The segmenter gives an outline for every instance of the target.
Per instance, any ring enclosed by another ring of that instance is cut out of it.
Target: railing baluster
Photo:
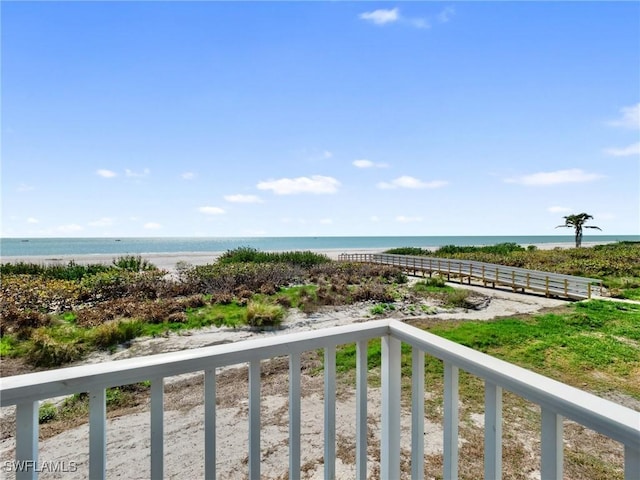
[[[502,388],[486,380],[485,385],[485,421],[484,426],[485,440],[485,452],[484,456],[485,470],[485,480],[497,480],[502,478]]]
[[[443,454],[444,458],[443,473],[445,479],[454,480],[458,478],[458,393],[458,383],[459,369],[448,362],[444,362],[444,437]]]
[[[421,480],[424,476],[424,395],[425,385],[424,352],[416,347],[412,347],[412,428],[411,433],[412,437],[411,446],[411,476],[412,480]]]
[[[541,460],[541,478],[546,480],[556,479],[561,480],[563,472],[563,440],[562,442],[563,430],[562,417],[549,409],[542,407]]]
[[[382,402],[381,425],[381,458],[380,471],[382,480],[394,480],[400,478],[400,424],[401,350],[401,341],[386,334],[382,339]]]
[[[151,381],[151,423],[150,427],[151,433],[151,478],[156,479],[162,479],[164,472],[164,427],[163,423],[164,407],[164,378],[156,378]]]
[[[360,480],[366,480],[367,476],[367,439],[368,427],[367,423],[368,407],[367,399],[368,375],[368,340],[362,340],[357,342],[356,347],[356,478]]]
[[[204,371],[204,426],[205,430],[204,435],[205,463],[204,467],[205,473],[205,479],[210,480],[215,480],[216,476],[216,370],[213,369]]]
[[[38,449],[39,425],[38,421],[39,401],[27,402],[18,404],[16,411],[16,446],[15,457],[17,462],[23,462],[22,465],[28,465],[32,468],[17,469],[16,474],[16,480],[37,479],[37,474],[36,469],[38,458]]]
[[[106,478],[106,388],[100,388],[89,392],[89,425],[90,438],[89,441],[89,478],[94,479],[102,479]]]
[[[260,396],[261,392],[260,373],[260,360],[252,360],[249,365],[249,480],[260,480],[260,462],[261,458],[260,443],[261,426],[260,411]]]
[[[300,480],[301,452],[300,442],[301,436],[301,357],[299,353],[291,353],[289,360],[289,474],[288,478],[291,480]]]
[[[325,480],[335,480],[335,462],[336,440],[335,422],[336,386],[335,382],[336,370],[336,365],[335,361],[336,351],[336,347],[333,345],[326,347],[324,351],[324,450],[324,476]]]
[[[635,480],[640,478],[640,449],[636,448],[633,448],[629,446],[625,446],[624,453],[624,468],[625,480]]]

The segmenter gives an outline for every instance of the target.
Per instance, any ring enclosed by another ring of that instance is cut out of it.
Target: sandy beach
[[[139,255],[162,270],[174,271],[178,262],[183,262],[193,265],[201,265],[212,263],[224,253],[224,251],[216,252],[183,252],[161,253],[143,253]],[[88,254],[86,255],[45,255],[23,256],[0,256],[0,263],[12,263],[23,262],[43,264],[65,264],[72,261],[83,265],[97,263],[109,264],[120,255],[116,254]],[[379,253],[384,252],[387,248],[377,248],[373,249],[333,249],[313,250],[314,252],[327,255],[330,259],[338,259],[340,254],[356,254]],[[539,249],[546,250],[558,248],[574,248],[574,243],[566,242],[562,243],[553,243],[531,244]],[[591,247],[604,242],[583,242],[583,247]],[[438,246],[425,246],[424,248],[431,251],[437,250]],[[526,248],[530,245],[522,245]]]

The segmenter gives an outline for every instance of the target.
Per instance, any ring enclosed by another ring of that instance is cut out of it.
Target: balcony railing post
[[[633,448],[629,446],[625,446],[624,470],[625,476],[625,480],[634,480],[640,478],[640,449],[636,448]]]
[[[400,412],[401,406],[400,402],[401,384],[401,341],[386,334],[382,339],[382,397],[381,428],[381,461],[380,470],[382,480],[394,480],[400,478]]]
[[[424,352],[416,347],[412,347],[412,427],[411,434],[412,438],[411,443],[411,476],[412,480],[421,480],[424,476],[424,393],[425,387]]]
[[[359,480],[366,480],[367,476],[367,434],[368,430],[367,421],[368,410],[367,397],[367,389],[368,385],[367,381],[368,373],[368,340],[362,340],[357,342],[356,347],[356,478]]]
[[[204,434],[205,458],[205,480],[215,480],[216,476],[216,373],[215,369],[205,370],[204,377],[204,426],[205,430]]]
[[[164,407],[164,381],[162,377],[151,380],[151,423],[150,427],[151,433],[151,478],[163,478],[164,470],[164,427],[163,423]]]
[[[249,480],[260,480],[260,461],[261,457],[260,446],[261,441],[260,436],[261,425],[260,412],[260,396],[261,392],[260,373],[260,360],[252,360],[249,365],[249,459]]]
[[[502,478],[502,388],[488,381],[485,384],[485,421],[484,425],[485,439],[485,480],[498,480]]]
[[[324,450],[324,476],[325,480],[335,480],[335,462],[336,440],[335,421],[336,389],[335,379],[336,373],[336,365],[335,361],[336,353],[336,348],[334,344],[326,347],[324,351]]]
[[[288,478],[291,480],[300,480],[301,453],[300,446],[301,424],[301,357],[299,353],[291,353],[289,360],[289,474]]]
[[[102,479],[106,478],[106,388],[100,388],[89,392],[90,401],[89,406],[89,430],[90,434],[89,449],[89,478],[94,479]]]
[[[443,454],[444,458],[443,473],[445,479],[454,480],[458,478],[458,425],[459,421],[458,414],[458,385],[459,369],[448,362],[444,363],[444,435]]]
[[[18,404],[16,412],[16,448],[15,457],[17,462],[22,462],[27,468],[16,470],[16,480],[29,480],[38,478],[36,468],[38,460],[38,448],[39,426],[38,422],[39,402],[34,402],[27,402]]]
[[[554,479],[561,480],[563,473],[563,420],[561,416],[543,406],[542,410],[541,455],[541,478],[550,480]]]

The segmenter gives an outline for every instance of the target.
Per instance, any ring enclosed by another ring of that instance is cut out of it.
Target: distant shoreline
[[[127,255],[139,256],[163,270],[174,271],[178,262],[184,262],[193,265],[202,265],[215,262],[225,251],[212,252],[170,252],[130,254],[117,254],[113,253],[103,254],[34,255],[0,256],[0,263],[16,263],[20,262],[42,264],[66,264],[72,261],[82,265],[99,263],[106,264],[111,264],[113,259]],[[345,253],[349,254],[358,253],[364,254],[369,253],[381,253],[393,247],[386,248],[360,248],[346,249],[342,248],[330,249],[298,249],[298,251],[307,250],[326,255],[332,259],[337,260],[340,254]],[[576,245],[572,242],[557,242],[557,243],[523,244],[523,248],[532,245],[541,250],[548,250],[556,248],[572,248]],[[596,245],[616,242],[596,242],[583,242],[583,247],[592,247]],[[427,246],[420,247],[434,252],[441,246]]]

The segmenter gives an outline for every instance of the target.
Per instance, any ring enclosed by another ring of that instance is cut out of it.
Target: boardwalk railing
[[[412,346],[412,373],[411,479],[422,479],[424,471],[425,384],[424,379],[425,354],[440,358],[444,364],[444,417],[443,478],[454,479],[458,477],[458,371],[464,370],[485,381],[485,479],[502,478],[502,391],[506,390],[541,406],[541,478],[546,480],[563,478],[563,418],[567,418],[623,444],[625,480],[640,479],[640,413],[394,320],[380,320],[317,331],[291,334],[183,351],[3,378],[0,406],[17,405],[16,465],[31,466],[17,471],[17,478],[36,478],[38,454],[38,400],[81,392],[90,392],[88,479],[107,478],[109,461],[106,454],[106,388],[151,379],[150,434],[150,476],[156,480],[164,477],[164,378],[190,372],[204,371],[205,386],[203,422],[204,466],[206,479],[216,478],[216,457],[225,455],[216,446],[216,368],[249,362],[248,407],[248,477],[253,480],[260,479],[261,455],[260,361],[279,356],[289,357],[289,479],[300,479],[301,469],[301,353],[324,348],[324,479],[336,478],[336,346],[356,342],[356,475],[359,480],[367,477],[367,390],[368,340],[382,338],[381,381],[382,395],[380,477],[389,480],[406,478],[400,467],[401,407],[401,343]]]
[[[461,282],[481,281],[484,286],[505,286],[510,287],[514,290],[527,290],[544,294],[548,296],[556,296],[577,299],[590,298],[594,295],[600,295],[602,291],[602,281],[597,279],[558,274],[547,272],[473,261],[431,257],[388,254],[340,254],[339,260],[346,261],[376,263],[398,266],[414,274],[420,273],[429,275],[436,274],[446,276],[448,280],[456,277]]]

